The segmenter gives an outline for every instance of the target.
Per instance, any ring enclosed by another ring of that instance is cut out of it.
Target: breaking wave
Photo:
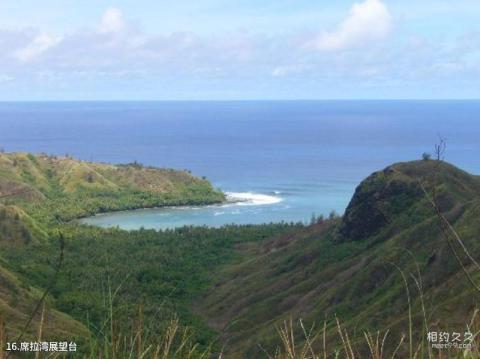
[[[226,193],[228,201],[234,202],[238,205],[266,205],[278,203],[282,201],[281,197],[269,195],[250,192],[228,192]]]

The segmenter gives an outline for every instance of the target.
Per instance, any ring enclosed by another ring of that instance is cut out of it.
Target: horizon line
[[[62,99],[57,100],[53,99],[37,100],[33,99],[27,100],[0,100],[0,104],[25,103],[118,103],[122,102],[139,103],[150,103],[173,102],[336,102],[365,102],[369,101],[386,102],[416,101],[421,102],[463,101],[480,101],[480,97],[478,98],[393,98],[389,99],[381,98],[357,98],[343,99],[339,98],[323,99],[269,99],[135,99],[131,100],[127,99],[97,99],[93,100],[89,99],[72,99],[68,100]]]

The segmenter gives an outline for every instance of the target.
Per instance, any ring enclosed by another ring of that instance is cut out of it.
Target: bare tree
[[[480,264],[472,255],[461,237],[442,211],[439,203],[437,189],[439,168],[438,170],[439,163],[437,163],[436,168],[433,174],[432,193],[430,194],[420,179],[418,179],[420,186],[439,221],[440,230],[456,260],[462,269],[467,278],[477,292],[480,292],[480,287],[476,282],[464,263],[460,257],[462,251],[466,257],[478,272],[480,269]],[[439,141],[435,146],[435,154],[437,161],[443,161],[447,145],[446,139],[439,135]],[[462,250],[459,254],[458,251],[455,247],[455,243]]]
[[[436,145],[435,143],[435,157],[437,161],[443,161],[447,146],[447,140],[440,135],[438,135],[439,141]]]

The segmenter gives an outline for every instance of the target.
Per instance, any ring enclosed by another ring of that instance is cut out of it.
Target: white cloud
[[[127,26],[122,13],[119,9],[115,8],[108,8],[103,15],[101,22],[99,26],[99,32],[104,33],[114,33],[124,31]]]
[[[18,59],[23,62],[28,62],[38,57],[48,50],[54,47],[61,42],[62,38],[58,37],[50,36],[46,34],[40,34],[33,38],[31,42],[21,49],[14,52],[14,56]]]
[[[14,80],[14,77],[13,76],[5,75],[1,75],[0,73],[0,83],[5,83],[10,82]]]
[[[286,66],[278,66],[273,69],[271,73],[272,77],[283,77],[288,76],[293,74],[296,75],[301,73],[308,69],[305,66],[301,65],[288,65]]]
[[[313,49],[325,51],[332,51],[341,50],[359,47],[387,38],[391,32],[393,25],[393,19],[387,7],[379,0],[366,0],[361,3],[355,3],[352,7],[347,17],[333,31],[317,34],[314,38],[307,42],[307,47]]]
[[[389,10],[380,0],[355,0],[358,1],[331,31],[318,32],[306,38],[305,33],[291,32],[268,34],[256,33],[255,29],[206,34],[182,31],[156,34],[143,32],[140,25],[116,8],[100,11],[97,24],[54,35],[38,28],[0,29],[0,83],[11,86],[41,89],[51,86],[51,93],[62,95],[62,89],[68,89],[73,95],[83,85],[85,92],[130,93],[134,83],[151,91],[164,89],[168,96],[170,90],[180,94],[182,88],[200,88],[211,86],[209,90],[222,91],[239,87],[257,89],[260,83],[273,85],[273,93],[284,86],[286,93],[297,88],[308,96],[315,93],[311,89],[324,88],[326,92],[344,85],[350,88],[372,84],[385,88],[393,84],[420,81],[426,83],[453,78],[473,82],[480,73],[479,34],[469,33],[458,39],[441,39],[437,41],[419,36],[403,39],[400,31],[394,41],[386,41],[393,28],[393,20]]]

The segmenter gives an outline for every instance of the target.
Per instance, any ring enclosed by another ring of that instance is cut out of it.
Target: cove
[[[305,222],[310,219],[311,213],[298,211],[299,199],[277,191],[268,194],[248,192],[227,192],[229,202],[220,205],[171,207],[133,210],[107,213],[81,219],[80,223],[105,227],[118,227],[127,230],[134,230],[142,228],[162,230],[185,226],[199,226],[218,227],[230,224],[244,225],[286,221],[291,222]]]

